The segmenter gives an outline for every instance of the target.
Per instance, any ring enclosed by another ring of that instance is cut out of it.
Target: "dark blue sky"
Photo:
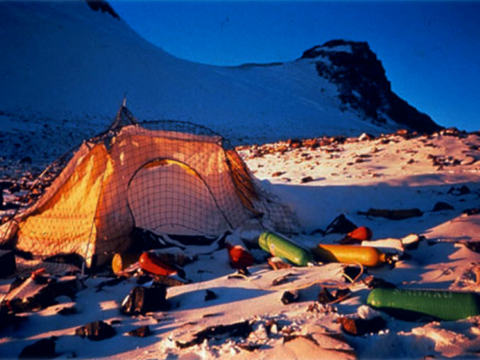
[[[300,57],[304,50],[333,39],[367,41],[382,62],[395,92],[419,110],[428,114],[440,125],[469,130],[480,130],[480,2],[442,1],[262,1],[153,1],[111,1],[111,4],[123,19],[143,37],[175,56],[202,63],[218,65],[235,65],[254,62],[259,63],[294,60]]]

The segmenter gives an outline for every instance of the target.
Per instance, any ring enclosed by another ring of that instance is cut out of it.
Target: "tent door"
[[[135,226],[159,234],[186,235],[200,235],[215,236],[223,233],[231,228],[226,218],[218,206],[208,186],[195,170],[184,163],[170,159],[161,158],[150,161],[137,170],[129,182],[127,193],[127,200],[135,221]]]

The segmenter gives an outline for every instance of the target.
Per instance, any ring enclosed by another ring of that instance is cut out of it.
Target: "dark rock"
[[[86,0],[87,5],[93,10],[96,11],[100,11],[103,13],[107,13],[116,19],[120,19],[119,15],[118,15],[107,1],[101,0]]]
[[[200,344],[207,340],[214,338],[225,337],[236,337],[247,338],[252,331],[252,327],[249,321],[244,321],[236,323],[223,325],[210,326],[192,335],[192,339],[186,341],[178,340],[176,342],[177,347],[181,348],[185,348]]]
[[[367,212],[359,212],[359,214],[374,217],[382,217],[391,220],[402,220],[414,217],[419,217],[423,215],[423,212],[417,208],[411,209],[390,210],[384,209],[374,209],[370,208]]]
[[[327,288],[324,287],[323,286],[317,296],[317,298],[318,302],[324,305],[328,304],[334,301],[335,301],[335,297],[329,292]]]
[[[364,280],[363,281],[366,286],[370,289],[379,288],[396,288],[396,285],[385,280],[384,279],[375,277],[371,275]]]
[[[299,300],[299,292],[297,291],[287,291],[282,294],[281,302],[285,305],[286,305],[300,301]]]
[[[0,250],[0,278],[8,276],[14,274],[16,270],[16,267],[15,256],[13,252],[8,250]]]
[[[128,332],[128,335],[138,337],[146,337],[151,335],[152,333],[148,325],[147,326],[143,326]]]
[[[205,301],[209,301],[217,299],[218,297],[216,293],[210,290],[206,290],[205,299]]]
[[[348,317],[340,317],[338,320],[342,326],[342,330],[351,335],[356,336],[361,336],[370,333],[377,333],[381,330],[385,328],[387,322],[381,317],[377,317],[370,319],[356,319]]]
[[[434,206],[433,210],[431,210],[435,212],[439,211],[450,210],[454,210],[454,207],[451,205],[445,202],[437,202]]]
[[[462,185],[461,187],[451,187],[447,193],[448,194],[460,196],[470,194],[471,191],[470,190],[466,185]]]
[[[319,75],[337,85],[340,101],[359,112],[376,123],[386,123],[385,114],[398,124],[420,132],[432,132],[443,129],[427,115],[420,112],[393,92],[382,63],[372,51],[367,43],[341,40],[332,40],[320,46],[316,46],[304,52],[301,58],[316,59],[316,70]],[[345,51],[344,47],[349,47],[351,51]],[[327,63],[324,58],[328,59]]]
[[[478,208],[471,208],[473,209],[468,209],[463,211],[462,213],[468,216],[470,216],[480,214],[480,209]]]
[[[335,218],[327,227],[325,233],[326,234],[338,233],[342,234],[346,234],[356,229],[358,225],[356,225],[345,217],[345,215],[341,214]]]
[[[317,297],[318,302],[324,305],[335,302],[340,302],[348,298],[351,293],[352,292],[348,289],[335,289],[331,292],[326,288],[322,287],[322,288],[318,294]]]
[[[301,180],[301,183],[308,183],[314,181],[314,179],[310,176],[305,176],[307,177],[303,177]]]
[[[170,306],[166,299],[166,285],[160,285],[162,286],[150,287],[150,288],[139,286],[133,288],[122,303],[121,310],[124,313],[128,315],[133,315],[144,314],[148,312],[155,311],[168,310]]]
[[[57,355],[55,351],[56,341],[56,337],[52,337],[48,339],[42,339],[32,344],[27,346],[23,349],[19,355],[19,359],[48,359],[53,358]]]
[[[116,330],[110,325],[102,321],[96,321],[87,324],[75,330],[75,335],[95,341],[100,341],[111,338],[116,335]]]

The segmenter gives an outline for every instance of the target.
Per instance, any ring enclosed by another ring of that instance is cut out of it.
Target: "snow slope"
[[[390,120],[383,124],[375,124],[359,112],[341,103],[336,85],[317,74],[317,62],[329,59],[302,58],[294,62],[265,65],[246,65],[238,67],[218,67],[194,63],[173,57],[140,37],[122,20],[106,12],[92,10],[84,0],[65,1],[0,2],[0,37],[2,51],[0,58],[0,138],[3,144],[0,156],[19,159],[33,152],[50,159],[61,154],[71,146],[107,127],[126,93],[129,107],[140,120],[174,119],[194,122],[210,127],[235,143],[264,143],[292,137],[307,137],[339,134],[358,135],[365,131],[373,134],[388,133],[400,127]],[[41,141],[55,145],[46,149],[41,149]],[[338,51],[347,51],[343,45]]]

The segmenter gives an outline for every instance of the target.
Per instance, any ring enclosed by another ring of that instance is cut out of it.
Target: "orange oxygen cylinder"
[[[252,254],[241,245],[233,245],[226,243],[226,247],[229,257],[231,266],[235,269],[244,269],[254,264],[254,260]]]
[[[171,275],[177,273],[178,270],[173,266],[169,264],[162,260],[152,252],[145,252],[140,255],[139,262],[140,268],[145,271],[149,272],[153,274],[165,276]]]
[[[320,244],[312,250],[317,261],[327,262],[354,263],[358,263],[365,266],[375,267],[383,264],[387,262],[387,255],[376,248],[368,246],[352,245],[324,244]]]

